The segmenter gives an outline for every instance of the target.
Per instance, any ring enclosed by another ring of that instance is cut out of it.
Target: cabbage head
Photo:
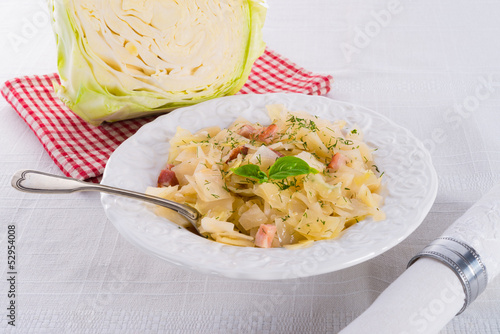
[[[263,53],[265,47],[261,32],[266,13],[266,4],[261,0],[49,0],[58,53],[58,67],[61,83],[54,85],[59,98],[74,112],[87,122],[97,125],[105,121],[115,121],[155,114],[238,92],[247,79],[254,61]]]

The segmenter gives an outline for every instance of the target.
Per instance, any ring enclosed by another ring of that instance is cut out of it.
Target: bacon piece
[[[157,181],[158,185],[158,187],[164,187],[178,185],[179,183],[176,177],[175,172],[171,170],[171,169],[175,166],[171,164],[167,164],[166,168],[161,171]]]
[[[278,126],[275,124],[271,124],[260,132],[258,136],[258,139],[266,144],[269,144],[274,138],[278,130]]]
[[[237,130],[237,133],[244,137],[248,139],[254,139],[258,131],[252,126],[247,124],[245,124]]]
[[[275,225],[265,224],[261,224],[255,237],[255,244],[257,247],[266,248],[271,248],[273,240],[277,230]]]
[[[257,139],[265,144],[269,144],[274,138],[278,130],[278,126],[276,124],[272,124],[260,130],[258,130],[251,125],[245,124],[237,130],[237,133],[246,138],[251,139]]]
[[[249,150],[248,147],[244,146],[240,146],[235,148],[230,152],[229,158],[225,161],[226,164],[233,160],[237,158],[238,154],[247,155]]]
[[[342,154],[338,152],[333,157],[331,161],[328,165],[327,168],[332,170],[337,171],[340,167],[345,166],[348,161],[347,157],[346,157]]]

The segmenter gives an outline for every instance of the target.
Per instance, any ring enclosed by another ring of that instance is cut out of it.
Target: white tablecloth
[[[398,246],[366,263],[334,273],[296,280],[261,282],[234,280],[201,274],[180,268],[144,254],[125,241],[106,218],[101,207],[98,194],[36,195],[17,192],[10,187],[10,178],[16,170],[26,168],[60,173],[31,131],[4,100],[0,98],[0,188],[0,244],[0,311],[0,332],[13,330],[7,323],[7,225],[16,224],[17,247],[16,330],[25,333],[336,333],[366,309],[385,288],[403,272],[409,259],[443,231],[494,184],[500,182],[500,26],[498,1],[432,0],[408,1],[270,0],[264,35],[268,46],[310,70],[331,74],[336,78],[329,97],[362,105],[375,110],[409,129],[426,144],[432,153],[440,184],[436,202],[420,228]],[[55,47],[44,0],[1,0],[0,12],[0,81],[23,75],[52,73],[57,69]],[[500,333],[500,279],[496,279],[472,306],[446,326],[441,333]],[[431,312],[421,317],[440,316]]]

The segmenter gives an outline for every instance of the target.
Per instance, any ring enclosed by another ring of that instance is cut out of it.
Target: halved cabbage
[[[104,121],[115,121],[153,114],[238,92],[247,79],[254,61],[263,53],[265,47],[261,32],[266,12],[266,4],[261,0],[57,0],[49,0],[58,50],[58,67],[61,83],[55,87],[58,96],[69,108],[87,122],[97,125]]]

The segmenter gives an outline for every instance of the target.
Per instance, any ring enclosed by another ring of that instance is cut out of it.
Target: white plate
[[[160,171],[166,163],[169,149],[168,141],[175,133],[177,126],[193,131],[216,125],[227,128],[239,115],[253,122],[270,123],[265,106],[269,104],[282,103],[291,111],[303,110],[322,118],[333,120],[342,119],[361,128],[368,143],[378,149],[373,157],[380,170],[384,171],[385,201],[383,208],[387,216],[386,220],[379,222],[367,219],[347,229],[343,235],[337,239],[317,242],[311,247],[299,250],[246,248],[224,245],[197,236],[154,214],[149,205],[131,200],[102,194],[102,203],[108,217],[123,236],[132,243],[145,251],[173,263],[207,273],[213,273],[234,278],[259,279],[283,279],[309,276],[336,271],[363,262],[380,254],[401,242],[419,226],[430,209],[437,193],[437,176],[428,153],[421,142],[407,130],[397,125],[385,117],[365,108],[321,97],[296,94],[269,94],[265,95],[240,95],[221,98],[171,112],[142,127],[136,134],[124,142],[112,155],[106,167],[102,183],[142,192],[149,186],[154,186]]]

